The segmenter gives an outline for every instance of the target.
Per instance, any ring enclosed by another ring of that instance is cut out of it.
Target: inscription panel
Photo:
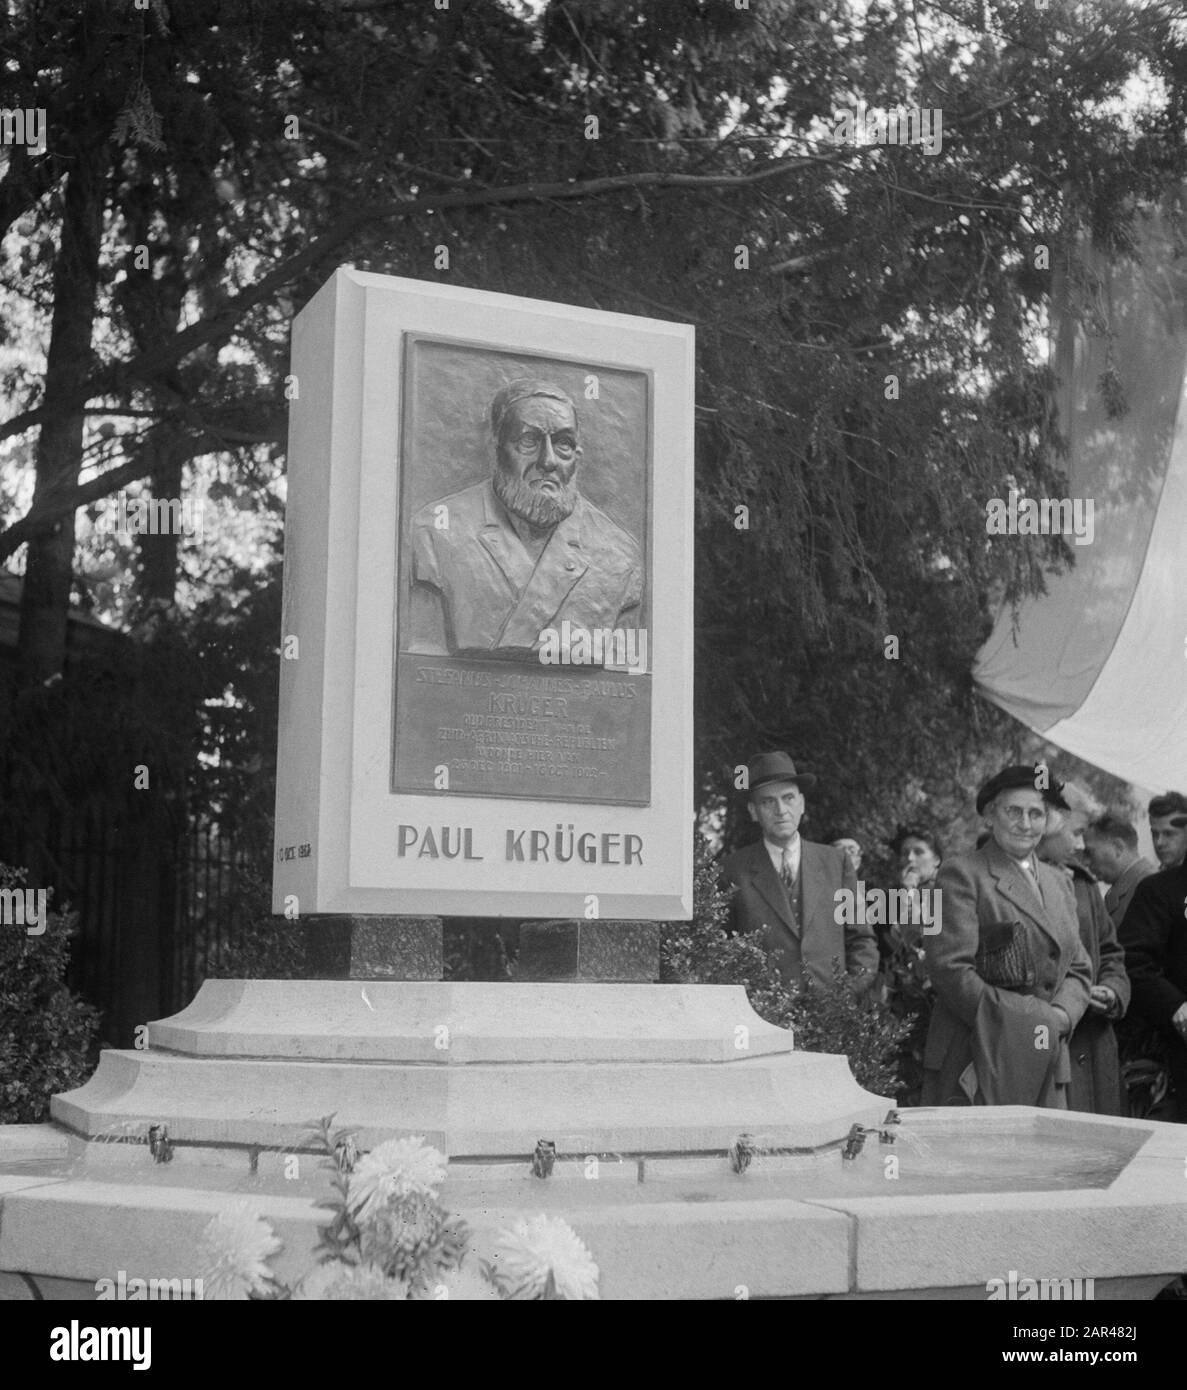
[[[492,796],[647,805],[649,800],[650,674],[561,668],[556,675],[496,661],[465,661],[421,656],[402,660],[398,674],[397,708],[409,711],[396,742],[396,783],[400,789],[428,792],[433,790]]]

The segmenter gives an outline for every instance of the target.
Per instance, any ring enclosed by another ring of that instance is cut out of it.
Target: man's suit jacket
[[[1187,898],[1187,866],[1180,865],[1147,877],[1137,885],[1119,933],[1133,989],[1133,1009],[1155,1025],[1167,1028],[1173,1015],[1187,1000],[1187,919],[1184,915]]]
[[[1118,878],[1108,889],[1104,899],[1105,907],[1115,927],[1119,929],[1127,911],[1137,885],[1143,880],[1158,871],[1158,867],[1143,858],[1137,858]]]
[[[844,888],[854,895],[847,901],[856,904],[857,879],[845,851],[801,839],[800,886],[800,924],[798,932],[789,910],[786,892],[762,839],[726,857],[722,866],[725,882],[737,885],[731,908],[732,927],[740,933],[763,932],[763,946],[771,952],[782,979],[788,984],[797,984],[805,972],[820,984],[832,984],[832,959],[838,958],[843,969],[859,980],[859,989],[872,986],[878,966],[878,950],[871,926],[863,924],[843,925],[837,922],[838,892]]]
[[[556,526],[538,561],[533,561],[515,531],[490,479],[421,509],[413,519],[411,530],[412,626],[410,649],[427,655],[538,648],[541,629],[558,627],[563,620],[587,629],[616,627],[622,614],[641,604],[643,582],[641,552],[635,540],[586,499],[580,496],[571,515]]]
[[[988,1104],[1057,1104],[1054,1085],[1071,1080],[1067,1044],[1052,1004],[1065,1010],[1073,1030],[1087,1009],[1093,969],[1080,937],[1073,887],[1068,875],[1041,862],[1036,866],[1040,897],[1026,872],[991,839],[982,849],[945,859],[935,880],[941,907],[940,932],[923,937],[926,966],[936,994],[924,1055],[923,1105],[945,1105],[966,1101],[959,1079],[970,1063],[974,1063],[980,1096]]]

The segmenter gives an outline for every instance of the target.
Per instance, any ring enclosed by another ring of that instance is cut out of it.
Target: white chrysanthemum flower
[[[542,1299],[548,1290],[550,1274],[556,1297],[568,1300],[595,1300],[600,1298],[597,1285],[599,1272],[590,1252],[569,1225],[562,1219],[541,1215],[519,1221],[500,1235],[494,1254],[494,1275],[499,1285],[509,1298],[516,1300]]]
[[[201,1247],[204,1270],[202,1277],[205,1298],[217,1300],[245,1300],[253,1293],[267,1293],[273,1284],[273,1274],[266,1261],[280,1249],[282,1244],[252,1201],[243,1199],[229,1205],[212,1218],[202,1232]]]
[[[376,1301],[407,1300],[409,1292],[408,1287],[403,1281],[385,1276],[383,1271],[372,1265],[353,1266],[337,1260],[319,1266],[303,1279],[293,1296],[295,1300]]]
[[[412,1295],[413,1299],[420,1301],[503,1301],[500,1292],[484,1277],[475,1260],[469,1260],[462,1268],[451,1270],[420,1286]]]
[[[425,1144],[422,1135],[384,1142],[357,1161],[349,1180],[347,1206],[357,1221],[363,1222],[393,1199],[398,1199],[413,1193],[434,1197],[446,1176],[446,1159],[438,1150]]]

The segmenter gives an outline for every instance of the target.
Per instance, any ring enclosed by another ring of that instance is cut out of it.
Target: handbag
[[[1019,989],[1033,986],[1036,981],[1036,973],[1025,927],[1020,921],[1000,921],[985,924],[980,927],[979,943],[974,962],[977,973],[990,985],[1010,989]]]

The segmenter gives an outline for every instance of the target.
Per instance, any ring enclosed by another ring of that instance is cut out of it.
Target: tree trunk
[[[106,145],[93,150],[82,150],[65,186],[61,241],[53,276],[54,304],[43,401],[49,415],[40,429],[36,453],[34,505],[45,496],[77,485],[82,459],[84,412],[80,404],[67,409],[62,403],[92,369],[91,347],[107,165]],[[74,518],[72,514],[57,525],[52,534],[29,540],[21,605],[19,643],[25,681],[41,684],[61,673],[64,664],[75,542]]]
[[[182,326],[182,311],[187,288],[182,256],[193,229],[188,222],[175,222],[170,209],[160,227],[159,192],[152,182],[141,182],[126,189],[119,200],[131,244],[149,249],[153,270],[132,271],[119,288],[120,302],[138,351],[166,351]],[[173,529],[158,532],[143,531],[138,534],[139,567],[136,579],[136,620],[149,619],[174,602],[179,562],[179,536]],[[181,498],[183,466],[192,454],[182,428],[164,421],[154,429],[151,446],[157,459],[140,494],[165,502]],[[164,410],[172,398],[183,398],[186,393],[176,370],[158,384],[153,397]]]
[[[179,537],[175,530],[167,529],[157,533],[142,533],[138,539],[141,566],[137,579],[137,613],[143,618],[174,602],[179,562]],[[161,451],[166,461],[151,474],[151,498],[163,501],[181,498],[183,466],[180,447],[171,449],[166,445]]]

